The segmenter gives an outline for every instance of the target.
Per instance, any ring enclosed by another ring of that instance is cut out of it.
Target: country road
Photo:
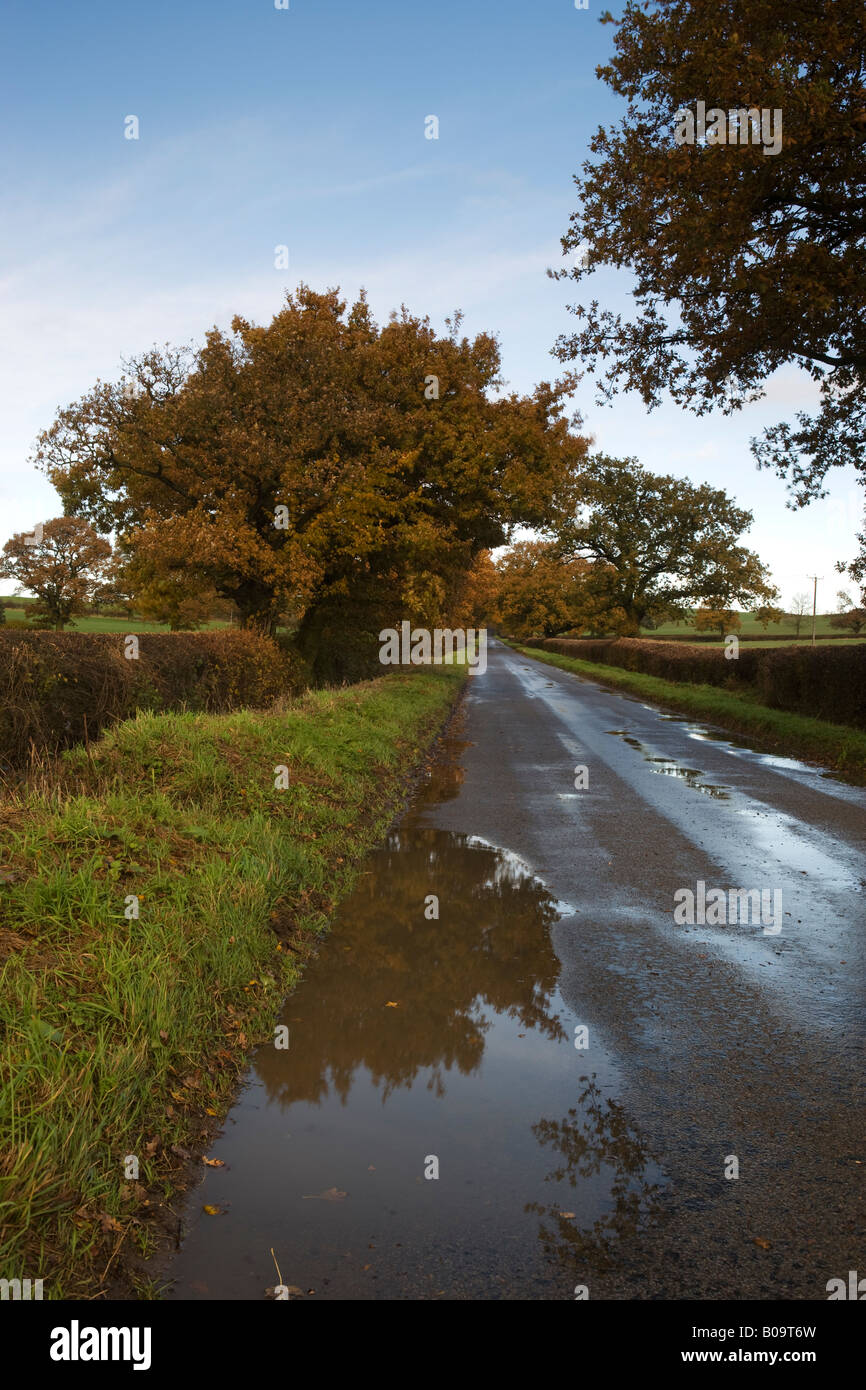
[[[228,1167],[209,1172],[194,1202],[225,1205],[221,1220],[196,1215],[173,1270],[176,1298],[255,1298],[276,1281],[270,1246],[296,1296],[346,1298],[572,1298],[584,1288],[591,1299],[826,1299],[827,1280],[866,1270],[863,1121],[865,793],[794,761],[774,757],[492,643],[487,672],[472,678],[436,775],[338,914],[334,930],[282,1015],[293,1033],[289,1051],[260,1048],[247,1086],[215,1151]],[[767,892],[778,917],[713,924],[674,921],[675,893],[699,886]],[[439,917],[424,915],[433,894]]]

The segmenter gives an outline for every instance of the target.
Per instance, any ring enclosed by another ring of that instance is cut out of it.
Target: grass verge
[[[177,1225],[176,1196],[194,1179],[254,1044],[272,1035],[275,1016],[365,853],[380,839],[404,801],[408,775],[448,714],[463,678],[461,670],[446,668],[395,674],[344,690],[312,692],[280,709],[224,715],[146,714],[118,725],[95,745],[69,750],[38,787],[13,792],[0,806],[3,847],[0,869],[0,1278],[43,1278],[45,1298],[154,1295],[137,1272]]]
[[[636,694],[677,711],[698,716],[732,732],[752,736],[771,751],[822,762],[857,782],[866,782],[866,734],[853,728],[767,707],[746,694],[730,692],[711,685],[680,683],[607,665],[589,662],[510,642],[514,649],[535,660],[586,676],[609,686]]]

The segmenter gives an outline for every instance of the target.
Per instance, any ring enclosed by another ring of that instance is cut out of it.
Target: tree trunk
[[[277,603],[274,591],[266,586],[250,583],[230,593],[223,594],[232,600],[237,607],[240,627],[261,632],[267,636],[272,636],[276,626]]]

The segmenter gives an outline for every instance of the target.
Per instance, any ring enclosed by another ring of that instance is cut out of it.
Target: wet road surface
[[[289,1048],[262,1047],[213,1154],[227,1165],[210,1171],[189,1205],[189,1234],[172,1268],[175,1299],[261,1299],[277,1282],[271,1247],[293,1298],[571,1299],[584,1286],[592,1299],[826,1298],[826,1281],[866,1267],[863,1118],[865,793],[790,759],[769,758],[711,731],[492,644],[487,673],[474,677],[430,782],[338,910],[331,934],[282,1013]],[[731,920],[731,889],[765,893],[765,917]],[[683,921],[685,890],[711,903],[713,888],[726,909]],[[226,1209],[220,1218],[201,1214],[206,1202]]]

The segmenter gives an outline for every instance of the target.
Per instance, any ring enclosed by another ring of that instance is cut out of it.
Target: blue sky
[[[148,4],[6,0],[0,25],[1,203],[0,216],[0,410],[0,540],[62,511],[55,491],[27,460],[37,432],[97,379],[118,376],[121,358],[157,342],[193,340],[237,313],[264,322],[278,309],[285,289],[302,280],[319,289],[338,284],[351,300],[363,284],[380,319],[402,303],[436,323],[460,306],[467,332],[495,331],[501,340],[505,376],[521,391],[560,370],[549,349],[575,323],[566,308],[578,287],[546,278],[545,267],[562,265],[560,241],[576,198],[573,182],[595,129],[622,116],[621,105],[594,74],[610,50],[613,29],[599,24],[600,0],[582,12],[567,0],[296,0],[277,11],[272,0],[148,0]],[[824,575],[818,607],[835,608],[835,560],[853,557],[863,500],[852,473],[835,469],[830,498],[796,514],[787,510],[784,483],[754,467],[748,438],[814,399],[809,379],[789,368],[770,381],[766,400],[731,418],[690,416],[671,403],[650,414],[636,396],[619,397],[612,408],[597,407],[588,377],[574,397],[600,450],[637,456],[646,467],[723,486],[756,515],[748,540],[770,566],[786,601],[808,587],[807,572]],[[628,278],[602,270],[579,288],[611,305],[627,305]],[[289,271],[273,267],[277,245],[289,246]],[[124,119],[138,116],[140,139],[124,139]],[[426,116],[439,118],[439,140],[424,139]]]

